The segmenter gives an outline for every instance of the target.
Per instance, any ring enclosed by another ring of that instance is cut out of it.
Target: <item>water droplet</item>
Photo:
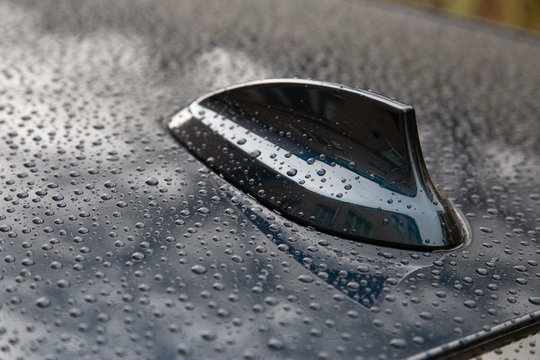
[[[431,320],[433,319],[433,315],[429,312],[421,312],[419,316],[421,316],[419,317],[425,320]]]
[[[184,344],[179,344],[177,348],[178,354],[187,357],[189,357],[193,355],[193,350],[190,345]]]
[[[303,274],[298,277],[298,280],[305,283],[310,283],[314,281],[314,277],[308,274]]]
[[[50,300],[46,297],[41,297],[37,299],[36,298],[35,304],[37,307],[42,308],[48,308],[50,305]]]
[[[405,349],[407,346],[407,342],[403,339],[399,338],[395,338],[390,341],[390,345],[395,348],[400,349]]]
[[[192,272],[196,274],[205,274],[207,271],[206,267],[198,264],[199,265],[194,265],[191,269]]]
[[[286,174],[291,177],[295,176],[297,174],[297,170],[292,168],[288,170]]]
[[[151,177],[147,179],[146,178],[145,183],[150,186],[154,186],[158,185],[159,181],[155,178],[153,177]]]
[[[261,153],[262,152],[258,150],[254,150],[250,152],[249,155],[251,158],[255,158],[259,156]]]
[[[534,297],[529,297],[528,301],[535,305],[540,305],[540,297],[532,296]]]
[[[284,344],[283,340],[273,337],[269,339],[267,343],[268,347],[272,349],[273,350],[277,350],[275,351],[282,350],[285,346],[285,342]]]
[[[132,260],[136,261],[140,261],[144,260],[145,256],[143,253],[139,252],[136,252],[131,255]]]
[[[209,213],[211,211],[206,207],[202,207],[198,209],[197,208],[197,212],[200,214],[205,215]]]
[[[217,333],[212,330],[207,330],[201,333],[201,338],[207,341],[214,341],[217,337]]]

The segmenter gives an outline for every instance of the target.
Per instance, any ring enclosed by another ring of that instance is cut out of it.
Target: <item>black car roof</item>
[[[0,165],[0,350],[3,358],[173,358],[398,358],[433,355],[465,347],[475,339],[501,336],[500,330],[537,324],[540,308],[539,288],[540,174],[538,104],[540,46],[536,38],[491,28],[389,5],[339,1],[252,2],[237,0],[227,2],[107,1],[80,2],[16,1],[0,3]],[[335,238],[295,224],[266,209],[213,173],[175,141],[163,125],[169,115],[205,92],[234,83],[270,77],[299,77],[336,82],[373,90],[415,106],[423,150],[432,178],[468,218],[473,240],[459,249],[436,252],[399,250]]]

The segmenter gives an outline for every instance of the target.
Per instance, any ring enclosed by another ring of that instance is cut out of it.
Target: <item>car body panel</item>
[[[194,155],[236,187],[254,197],[264,205],[297,223],[340,237],[386,246],[407,248],[423,251],[455,248],[467,240],[466,227],[448,201],[437,191],[427,173],[421,151],[413,108],[372,93],[329,83],[294,79],[269,79],[226,88],[200,98],[173,116],[168,125],[173,135]]]
[[[339,1],[254,2],[238,0],[223,2],[69,2],[1,2],[0,45],[0,155],[1,205],[0,356],[4,358],[169,358],[174,357],[213,358],[405,358],[478,334],[488,334],[498,325],[508,326],[515,318],[537,318],[540,310],[538,233],[540,229],[539,72],[540,47],[538,39],[389,5]],[[336,82],[377,91],[416,107],[422,147],[430,175],[465,215],[469,223],[472,240],[458,249],[426,253],[364,244],[332,237],[298,225],[267,209],[213,173],[175,141],[164,125],[169,116],[203,93],[232,83],[263,78],[294,76]]]

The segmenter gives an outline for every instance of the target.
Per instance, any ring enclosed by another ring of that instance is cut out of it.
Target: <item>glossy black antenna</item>
[[[455,247],[464,241],[466,232],[462,222],[448,201],[438,193],[428,175],[422,156],[413,108],[373,93],[328,83],[291,79],[280,79],[252,82],[216,91],[200,98],[173,116],[169,124],[170,130],[190,151],[230,182],[280,213],[298,222],[341,237],[385,245],[421,249],[439,249]]]

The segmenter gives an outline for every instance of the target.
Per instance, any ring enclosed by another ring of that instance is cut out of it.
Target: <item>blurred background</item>
[[[391,1],[410,4],[430,9],[442,11],[453,15],[469,17],[491,22],[501,26],[511,27],[540,35],[540,0],[391,0]]]

